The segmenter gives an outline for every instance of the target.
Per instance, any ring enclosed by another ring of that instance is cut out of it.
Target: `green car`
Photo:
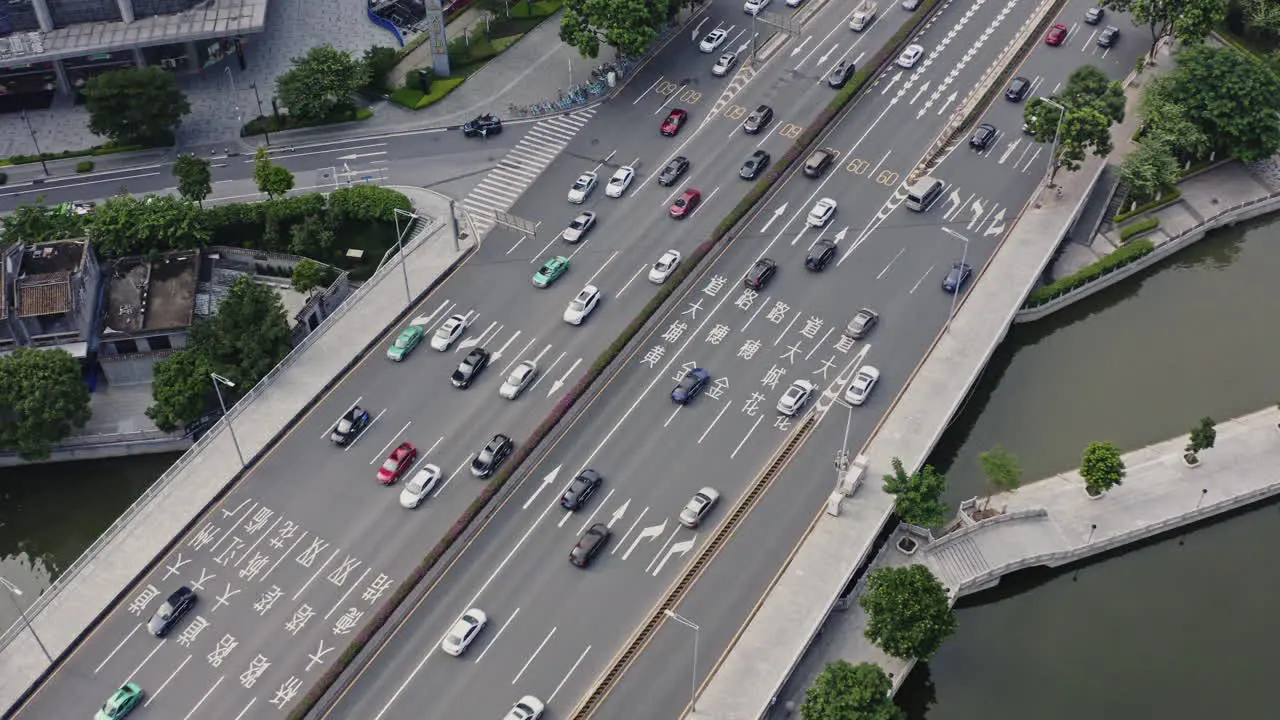
[[[125,717],[140,703],[144,696],[144,692],[138,684],[129,682],[113,693],[107,701],[95,715],[95,720],[119,720]]]
[[[549,286],[562,275],[569,268],[570,262],[569,257],[558,256],[547,260],[544,264],[535,274],[532,279],[532,284],[536,287],[541,288],[545,288]]]
[[[410,325],[403,330],[387,351],[387,357],[391,360],[397,362],[401,361],[418,345],[425,335],[425,331],[421,325]]]

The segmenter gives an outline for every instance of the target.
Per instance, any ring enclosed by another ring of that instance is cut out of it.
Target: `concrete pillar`
[[[116,0],[124,23],[133,23],[135,20],[135,15],[132,0]]]
[[[53,31],[55,27],[48,5],[47,0],[33,0],[33,6],[36,13],[40,30],[47,33]]]
[[[64,94],[71,94],[72,90],[66,73],[64,65],[62,60],[56,60],[53,64],[59,90]]]
[[[134,58],[135,65],[139,68],[145,68],[147,65],[144,55],[141,48],[134,47],[132,51]]]
[[[188,72],[196,72],[201,70],[201,65],[199,61],[199,54],[197,46],[194,41],[187,41],[184,45],[188,66]]]

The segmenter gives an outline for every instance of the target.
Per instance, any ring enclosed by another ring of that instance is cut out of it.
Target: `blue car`
[[[671,399],[677,404],[683,405],[687,404],[702,391],[711,378],[710,374],[701,368],[693,368],[688,370],[675,388],[671,391]]]

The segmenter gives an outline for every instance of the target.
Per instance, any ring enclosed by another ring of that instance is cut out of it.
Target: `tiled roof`
[[[71,308],[71,296],[70,273],[61,272],[41,275],[29,276],[19,281],[17,307],[19,317],[32,317],[68,313]]]

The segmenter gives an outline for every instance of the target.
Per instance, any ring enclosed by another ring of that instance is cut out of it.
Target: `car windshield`
[[[453,321],[447,322],[438,329],[436,333],[437,337],[445,338],[450,336],[454,332],[458,325],[459,324]]]
[[[412,492],[421,492],[425,486],[428,476],[424,474],[419,474],[410,481],[406,487],[406,489]]]
[[[580,218],[576,218],[571,222],[569,227],[572,229],[582,229],[585,225],[585,221]]]
[[[409,341],[409,336],[405,335],[400,335],[395,342],[395,347],[400,348],[404,348],[408,345]]]
[[[173,607],[168,601],[159,607],[156,614],[157,618],[165,619],[169,618],[173,613]]]
[[[539,272],[544,275],[548,275],[554,272],[555,266],[554,264],[549,262],[542,267]]]
[[[518,385],[523,381],[524,377],[528,374],[528,370],[527,366],[521,366],[512,372],[509,376],[507,382],[512,385]]]
[[[585,308],[585,302],[580,299],[574,299],[570,304],[570,309],[576,312],[582,312]]]
[[[394,458],[389,458],[382,464],[382,470],[393,471],[397,468],[398,464],[397,460]]]
[[[682,197],[677,199],[674,203],[676,207],[685,207],[687,204],[687,199],[684,197]]]

